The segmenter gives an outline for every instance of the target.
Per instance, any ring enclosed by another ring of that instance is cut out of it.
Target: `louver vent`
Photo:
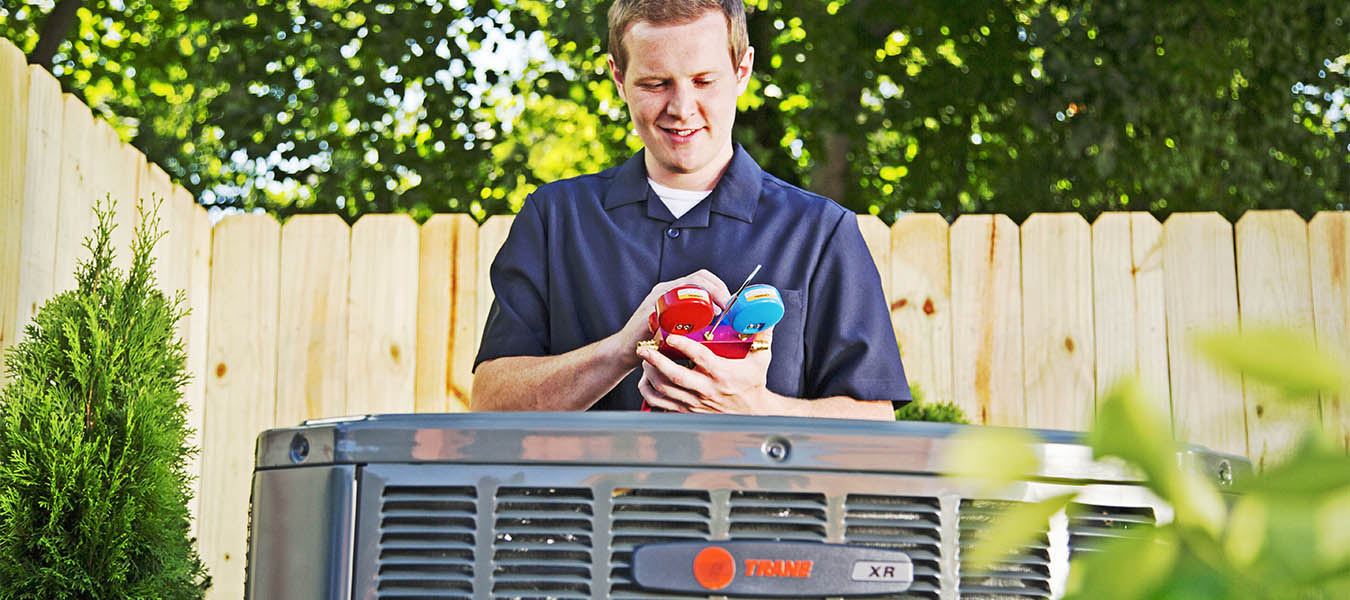
[[[1072,504],[1068,510],[1069,522],[1069,545],[1071,558],[1084,551],[1093,551],[1099,549],[1104,542],[1112,538],[1134,537],[1155,525],[1156,521],[1153,509],[1148,507],[1125,507],[1082,504]]]
[[[493,597],[515,599],[584,599],[590,597],[594,504],[591,489],[585,488],[500,487],[495,498],[493,553]]]
[[[743,540],[762,540],[824,542],[827,534],[826,497],[822,494],[734,491],[730,498],[730,534],[732,539]]]
[[[1045,531],[1039,534],[1037,539],[988,571],[977,574],[969,572],[962,558],[959,592],[960,598],[968,600],[1007,600],[1029,598],[1048,598],[1050,594],[1048,523]],[[959,545],[963,555],[978,542],[980,533],[1001,512],[1014,504],[1013,502],[980,500],[963,500],[960,505],[959,520]]]
[[[419,598],[454,599],[473,597],[473,567],[475,541],[476,490],[471,487],[391,486],[384,490],[380,503],[380,516],[377,588],[379,598],[393,600]]]
[[[904,551],[914,563],[914,581],[906,595],[896,597],[939,598],[940,549],[941,539],[939,501],[935,498],[874,495],[847,495],[845,503],[845,543]]]
[[[708,492],[696,490],[616,489],[613,493],[612,503],[611,578],[610,597],[616,600],[646,598],[705,598],[701,596],[668,595],[639,590],[632,580],[631,564],[633,551],[637,546],[650,543],[707,540],[710,535],[711,503]]]

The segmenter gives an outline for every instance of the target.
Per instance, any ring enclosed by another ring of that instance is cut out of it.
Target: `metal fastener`
[[[788,458],[790,451],[790,443],[786,439],[775,437],[766,440],[762,447],[763,453],[770,459],[776,462],[782,462]]]
[[[304,461],[307,457],[310,448],[308,440],[303,434],[297,433],[293,438],[290,447],[290,457],[293,463],[299,463]]]

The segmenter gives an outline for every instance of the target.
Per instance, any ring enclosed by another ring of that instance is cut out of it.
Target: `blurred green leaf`
[[[1111,390],[1099,407],[1096,423],[1085,441],[1092,446],[1096,458],[1114,456],[1137,466],[1148,480],[1147,484],[1175,509],[1177,521],[1188,526],[1196,526],[1214,536],[1218,535],[1227,511],[1217,489],[1198,473],[1180,466],[1177,459],[1177,446],[1170,436],[1170,422],[1153,409],[1153,404],[1145,400],[1143,389],[1137,382],[1129,379]]]
[[[1336,569],[1350,577],[1350,489],[1346,489],[1326,499],[1319,508],[1316,516],[1318,527],[1316,554],[1323,568]]]
[[[1039,470],[1040,464],[1034,448],[1038,440],[1027,431],[1018,429],[986,427],[974,427],[963,430],[949,439],[948,450],[942,460],[944,472],[952,476],[974,480],[978,494],[988,494],[998,490],[1013,482],[1022,480]]]
[[[1014,504],[990,521],[990,526],[979,533],[975,544],[971,551],[963,556],[963,567],[975,572],[987,571],[1001,560],[1028,543],[1036,536],[1047,529],[1050,517],[1061,511],[1076,497],[1076,492],[1052,497],[1039,502]]]
[[[1296,459],[1291,459],[1269,470],[1250,486],[1245,486],[1241,491],[1248,493],[1285,494],[1308,496],[1313,495],[1323,495],[1340,490],[1350,489],[1350,457],[1342,456],[1303,456]]]
[[[1286,329],[1268,328],[1250,328],[1239,333],[1219,332],[1202,335],[1196,338],[1197,348],[1206,356],[1222,367],[1240,373],[1243,377],[1273,386],[1291,397],[1308,397],[1324,391],[1340,391],[1345,385],[1345,363],[1318,349],[1316,341],[1311,335]]]
[[[1071,563],[1065,599],[1078,598],[1096,600],[1127,600],[1152,597],[1153,592],[1164,582],[1174,567],[1179,551],[1179,542],[1170,529],[1155,529],[1142,536],[1110,540],[1100,551],[1082,554]],[[1122,567],[1128,565],[1129,577],[1121,577]]]
[[[1254,497],[1248,497],[1238,500],[1231,513],[1224,541],[1224,548],[1229,559],[1238,567],[1245,567],[1255,562],[1266,542],[1267,512],[1265,503]]]
[[[1175,468],[1177,445],[1172,441],[1170,420],[1153,410],[1153,405],[1145,400],[1143,388],[1135,380],[1126,380],[1111,389],[1100,403],[1095,424],[1085,441],[1092,446],[1096,457],[1115,456],[1137,465],[1148,475],[1153,476],[1170,468]]]

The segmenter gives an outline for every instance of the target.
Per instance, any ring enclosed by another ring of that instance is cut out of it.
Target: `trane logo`
[[[810,577],[813,564],[813,560],[781,560],[747,559],[746,563],[745,575],[752,577],[781,577],[804,578]]]
[[[646,544],[635,548],[632,565],[634,581],[643,589],[705,594],[712,592],[724,595],[754,595],[763,597],[883,595],[905,592],[913,581],[912,562],[906,554],[895,550],[835,544],[727,540],[722,542],[677,542]]]
[[[735,557],[725,548],[717,546],[708,546],[695,555],[692,566],[692,571],[696,581],[707,590],[720,590],[733,582],[737,568]],[[752,558],[743,560],[744,568],[743,575],[749,577],[810,578],[814,561],[809,559],[782,559],[778,560]]]

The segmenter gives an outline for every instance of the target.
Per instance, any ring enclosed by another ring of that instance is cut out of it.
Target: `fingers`
[[[699,372],[716,376],[729,368],[744,369],[747,361],[754,364],[754,368],[765,369],[772,358],[771,345],[772,335],[771,328],[756,335],[751,352],[743,359],[727,359],[719,356],[702,344],[685,336],[670,336],[664,340],[670,347],[681,352],[692,361]],[[756,346],[762,346],[763,349],[755,350]]]
[[[640,380],[638,388],[641,395],[650,405],[670,411],[681,412],[704,412],[702,398],[673,382],[657,368],[650,364],[643,364],[643,375]]]
[[[730,292],[724,282],[718,277],[709,271],[701,269],[687,276],[693,281],[690,282],[701,286],[709,292],[715,302],[719,305],[724,307],[731,301]]]
[[[714,362],[722,359],[705,346],[684,336],[672,335],[665,340],[669,346],[682,353],[694,363],[695,367],[704,373],[710,372]]]
[[[697,394],[709,392],[705,375],[678,364],[655,349],[644,348],[639,351],[639,356],[645,363],[643,367],[645,376],[660,376],[653,384],[678,388],[682,391],[691,391],[689,398],[698,398]],[[696,342],[688,340],[682,336],[670,336],[666,342],[677,339],[698,346]]]
[[[724,308],[730,300],[730,293],[722,280],[706,269],[701,269],[688,275],[670,281],[659,283],[653,289],[652,293],[648,296],[648,300],[654,302],[655,298],[676,287],[683,285],[696,285],[708,291],[713,301]]]
[[[688,407],[669,398],[655,390],[651,382],[645,375],[640,380],[638,386],[638,391],[648,406],[653,408],[671,412],[689,412]]]

